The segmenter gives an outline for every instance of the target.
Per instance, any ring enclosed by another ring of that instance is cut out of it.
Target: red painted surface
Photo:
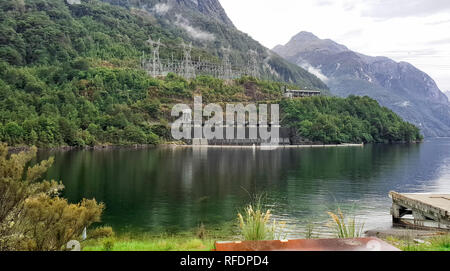
[[[299,240],[277,241],[254,241],[232,242],[216,242],[216,251],[400,251],[399,249],[377,238],[356,238],[354,239],[309,239]]]

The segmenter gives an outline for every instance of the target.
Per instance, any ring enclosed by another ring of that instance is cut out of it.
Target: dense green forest
[[[189,81],[173,74],[161,79],[150,78],[144,71],[127,68],[105,67],[101,65],[93,66],[85,59],[79,59],[67,63],[65,67],[13,67],[4,62],[0,64],[0,140],[15,145],[62,146],[60,145],[79,146],[103,144],[157,144],[165,140],[170,140],[169,127],[171,105],[180,102],[191,103],[194,95],[202,95],[204,102],[235,102],[280,101],[284,124],[296,128],[302,136],[311,140],[326,143],[355,142],[380,142],[413,141],[420,139],[419,129],[403,121],[394,112],[379,106],[377,102],[367,97],[350,97],[346,99],[327,97],[320,97],[291,100],[283,100],[282,95],[285,84],[244,77],[230,82],[207,76],[201,76]]]
[[[280,101],[285,87],[296,87],[289,84],[245,77],[231,81],[226,81],[208,76],[199,76],[191,81],[172,74],[164,78],[152,78],[139,68],[139,57],[149,49],[145,42],[151,34],[154,38],[160,37],[167,46],[161,54],[168,54],[180,39],[176,32],[161,26],[156,20],[126,9],[92,0],[79,5],[67,6],[63,0],[9,0],[0,2],[0,140],[14,146],[23,145],[36,145],[41,147],[72,146],[91,146],[101,144],[157,144],[170,139],[168,123],[172,105],[179,102],[192,102],[193,95],[203,95],[203,102],[233,102]],[[311,140],[325,142],[376,142],[409,141],[419,138],[417,128],[403,122],[395,114],[380,107],[373,99],[352,97],[348,99],[322,98],[282,102],[282,110],[286,111],[285,121]],[[201,56],[215,62],[220,58],[207,50],[196,48],[193,53],[194,57]],[[305,85],[294,83],[299,87],[306,87],[314,81],[305,81]]]
[[[331,143],[343,143],[354,142],[375,143],[408,142],[418,141],[423,139],[418,128],[411,124],[404,121],[397,115],[389,109],[380,106],[378,102],[368,97],[363,97],[351,96],[345,99],[333,97],[314,97],[305,99],[287,100],[282,101],[281,106],[283,110],[284,114],[282,122],[287,126],[295,128],[299,135],[314,142]]]
[[[272,100],[280,99],[286,84],[268,81],[262,81],[248,77],[244,77],[230,82],[208,76],[201,76],[189,81],[173,74],[159,79],[149,77],[144,71],[128,68],[119,68],[104,66],[100,62],[92,66],[86,59],[78,59],[67,63],[62,67],[55,66],[15,67],[4,62],[0,64],[0,130],[0,140],[13,145],[62,146],[60,145],[79,146],[105,144],[157,144],[170,138],[168,123],[172,106],[178,102],[192,103],[194,94],[203,96],[203,102],[242,102]]]

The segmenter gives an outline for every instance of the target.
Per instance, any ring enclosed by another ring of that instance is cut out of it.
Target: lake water
[[[234,220],[238,211],[250,201],[250,194],[266,193],[268,205],[277,219],[287,222],[290,237],[302,237],[305,231],[304,226],[313,222],[316,231],[324,236],[330,233],[328,211],[334,211],[339,207],[365,224],[365,229],[384,228],[391,227],[389,191],[410,192],[450,193],[450,139],[432,139],[421,144],[401,145],[370,145],[363,147],[311,148],[267,150],[206,148],[202,149],[164,147],[151,149],[132,150],[128,149],[93,151],[39,152],[39,160],[54,155],[56,160],[47,177],[63,181],[66,188],[64,194],[70,201],[75,202],[83,198],[94,198],[105,203],[107,208],[103,217],[103,223],[112,226],[115,231],[164,232],[174,232],[192,229],[203,223],[207,226],[217,226]]]

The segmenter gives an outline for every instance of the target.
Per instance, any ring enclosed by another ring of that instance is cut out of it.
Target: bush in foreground
[[[32,147],[30,151],[17,154],[8,155],[8,147],[4,144],[0,144],[0,251],[28,250],[35,251],[64,250],[67,243],[71,240],[76,240],[82,233],[84,228],[95,222],[99,222],[105,205],[92,200],[84,200],[77,204],[69,204],[67,200],[58,196],[63,187],[60,183],[53,181],[42,181],[41,179],[53,163],[53,159],[46,160],[32,167],[27,166],[36,155],[36,147]]]

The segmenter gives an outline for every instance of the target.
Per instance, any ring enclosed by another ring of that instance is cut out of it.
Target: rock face
[[[328,39],[320,39],[311,33],[302,32],[295,36],[285,45],[276,46],[273,50],[286,59],[314,73],[320,78],[326,82],[333,94],[341,96],[356,95],[366,95],[377,100],[384,106],[388,107],[408,121],[418,126],[427,137],[450,136],[450,104],[447,96],[441,92],[432,78],[409,63],[403,62],[398,63],[386,57],[371,57],[351,51],[346,47]]]
[[[173,5],[177,4],[179,6],[183,8],[188,8],[196,10],[206,16],[217,19],[219,21],[231,27],[235,27],[229,18],[221,5],[218,0],[174,0],[172,1],[168,1],[168,3]]]
[[[167,15],[182,14],[185,19],[192,19],[197,15],[201,14],[208,18],[234,28],[232,21],[229,18],[218,0],[99,0],[115,5],[123,6],[129,8],[136,8],[145,9],[160,15]],[[66,0],[69,1],[82,1],[80,0]]]

